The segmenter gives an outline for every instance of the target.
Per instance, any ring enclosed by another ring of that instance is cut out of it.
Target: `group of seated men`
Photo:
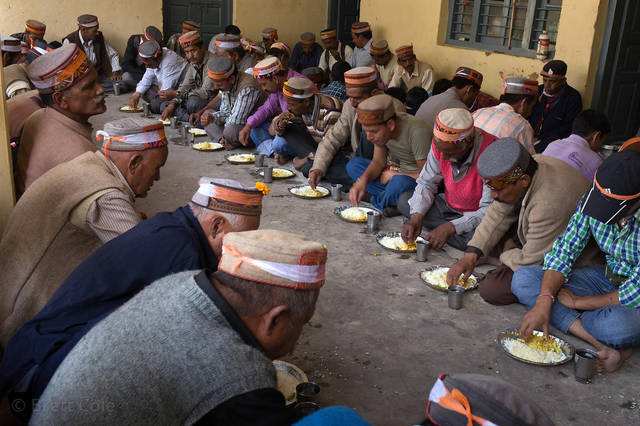
[[[5,92],[19,199],[0,242],[0,344],[3,349],[0,378],[4,415],[15,400],[39,402],[13,413],[36,424],[89,422],[130,423],[161,421],[251,424],[256,417],[268,424],[288,423],[283,396],[275,391],[275,375],[270,361],[291,351],[312,311],[325,277],[326,247],[298,235],[259,229],[264,187],[250,188],[228,179],[202,178],[189,204],[146,220],[135,206],[135,198],[146,196],[168,158],[164,126],[156,120],[136,117],[110,121],[93,136],[89,118],[105,112],[105,91],[116,85],[133,90],[128,103],[135,108],[143,98],[155,113],[199,125],[228,149],[251,147],[282,162],[292,161],[314,187],[322,181],[343,185],[353,205],[367,200],[387,216],[405,216],[402,237],[409,242],[422,235],[435,250],[448,245],[465,252],[447,274],[450,285],[471,273],[476,266],[497,257],[500,263],[480,284],[480,294],[487,302],[499,305],[519,302],[530,309],[522,321],[522,335],[553,325],[594,345],[606,371],[618,369],[640,340],[640,139],[632,139],[604,161],[599,152],[612,126],[602,113],[583,109],[579,93],[566,83],[567,65],[558,59],[543,64],[543,84],[525,77],[506,77],[499,100],[482,93],[483,74],[467,66],[458,67],[451,79],[434,81],[433,68],[417,59],[410,44],[391,51],[386,40],[375,40],[368,22],[352,24],[353,49],[338,40],[335,28],[321,31],[319,46],[313,33],[304,33],[293,50],[278,40],[277,29],[265,28],[260,44],[244,38],[234,25],[205,45],[196,22],[186,20],[164,48],[160,31],[152,26],[129,38],[123,62],[100,33],[97,16],[81,15],[77,27],[59,46],[44,42],[45,25],[29,19],[25,32],[1,40],[4,70],[19,77],[7,80]],[[93,412],[59,408],[79,406],[89,394],[103,405]]]

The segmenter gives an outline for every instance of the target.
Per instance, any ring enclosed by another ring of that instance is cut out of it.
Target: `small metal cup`
[[[114,82],[113,85],[113,89],[115,96],[119,96],[120,94],[120,83],[118,82]]]
[[[590,349],[578,349],[575,351],[574,362],[574,372],[576,381],[583,383],[590,383],[595,374],[598,356],[596,352]]]
[[[341,201],[342,199],[342,189],[343,185],[341,184],[334,184],[336,185],[331,185],[331,196],[334,201]]]
[[[189,141],[189,137],[190,135],[189,130],[190,126],[186,125],[184,125],[181,130],[182,142],[183,145],[188,145]]]
[[[367,232],[371,234],[372,234],[378,231],[380,223],[380,214],[376,212],[372,212],[371,211],[367,212]]]
[[[178,125],[178,118],[175,116],[174,116],[170,118],[170,127],[173,129],[177,129]]]
[[[148,103],[144,103],[143,106],[143,116],[146,117],[150,117],[150,106]]]
[[[455,285],[448,288],[448,304],[449,308],[456,310],[462,309],[463,305],[463,298],[465,290],[462,286]]]
[[[262,167],[264,167],[265,159],[265,155],[263,154],[257,154],[255,157],[255,166],[259,168]]]
[[[263,168],[262,166],[263,174],[263,179],[262,179],[264,183],[269,183],[273,182],[273,177],[272,175],[273,171],[273,167],[269,166],[264,166]]]
[[[296,385],[296,398],[298,402],[302,402],[311,401],[320,393],[320,387],[318,384],[311,382],[304,382]]]
[[[427,261],[428,242],[423,240],[417,240],[416,243],[416,261],[420,262],[424,262]]]

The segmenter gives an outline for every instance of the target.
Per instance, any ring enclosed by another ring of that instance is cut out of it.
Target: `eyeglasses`
[[[516,167],[507,175],[498,178],[490,179],[485,180],[486,185],[492,190],[496,191],[500,191],[519,180],[524,174],[524,172],[521,167]]]

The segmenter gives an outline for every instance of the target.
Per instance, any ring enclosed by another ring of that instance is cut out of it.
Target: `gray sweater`
[[[221,403],[235,396],[258,389],[276,387],[276,377],[272,362],[256,347],[233,328],[214,300],[220,297],[216,290],[204,292],[193,278],[199,271],[189,271],[175,274],[156,281],[94,327],[76,346],[59,367],[36,406],[31,422],[36,425],[192,424]]]

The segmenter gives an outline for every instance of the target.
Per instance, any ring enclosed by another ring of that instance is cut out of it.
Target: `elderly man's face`
[[[157,55],[159,56],[148,58],[141,58],[143,64],[144,64],[146,68],[151,69],[157,69],[159,66],[161,59],[161,55]]]
[[[311,98],[306,99],[302,100],[285,97],[286,102],[288,111],[299,117],[303,115],[303,114],[307,114],[311,112],[312,108]]]
[[[398,64],[403,67],[406,71],[406,72],[410,74],[414,72],[415,67],[416,59],[415,55],[410,57],[398,58]]]
[[[94,26],[96,27],[85,28],[87,27],[80,27],[80,32],[82,36],[82,38],[86,41],[90,41],[94,40],[97,36],[99,30],[99,26]]]
[[[371,54],[372,57],[376,65],[384,66],[388,64],[391,58],[391,53],[392,52],[388,51],[382,54]]]
[[[99,82],[96,70],[92,67],[91,71],[84,77],[68,89],[63,92],[53,94],[54,101],[58,107],[66,111],[72,115],[85,119],[91,116],[101,114],[106,111],[105,96],[103,88]]]
[[[160,170],[166,162],[168,155],[168,148],[165,146],[139,152],[131,155],[127,170],[124,174],[131,188],[137,197],[142,198],[146,197],[154,182],[160,180]]]
[[[455,143],[440,140],[434,136],[433,141],[437,148],[441,153],[442,157],[445,161],[454,162],[458,162],[466,157],[469,153],[473,144],[473,136],[471,136],[462,141]]]
[[[549,95],[554,95],[558,93],[563,87],[566,83],[566,78],[555,78],[543,77],[544,92]]]
[[[205,50],[203,49],[201,43],[197,45],[192,45],[187,47],[183,49],[186,59],[192,64],[196,65],[200,65],[203,61],[205,54]]]
[[[226,92],[230,91],[233,86],[234,85],[236,80],[236,76],[235,75],[231,75],[231,76],[223,80],[212,80],[213,85],[214,89]]]
[[[334,37],[333,37],[326,39],[322,39],[322,43],[325,49],[332,50],[336,50],[338,47],[338,39]]]
[[[313,51],[314,43],[302,43],[302,50],[304,54],[310,55]]]
[[[346,91],[347,95],[349,98],[353,107],[357,108],[360,103],[365,100],[372,96],[372,91],[364,88],[347,88]]]
[[[523,197],[529,187],[531,180],[528,175],[523,175],[514,182],[507,182],[509,183],[502,182],[498,179],[492,180],[488,180],[487,183],[491,191],[491,195],[494,200],[511,205],[517,204]]]
[[[393,119],[389,119],[386,123],[377,125],[367,125],[363,126],[363,130],[365,131],[367,139],[372,143],[377,146],[385,146],[391,138],[394,131],[396,127],[396,121]]]
[[[262,90],[266,93],[270,94],[275,93],[279,90],[279,86],[278,81],[275,77],[258,77],[258,83],[259,83]]]

